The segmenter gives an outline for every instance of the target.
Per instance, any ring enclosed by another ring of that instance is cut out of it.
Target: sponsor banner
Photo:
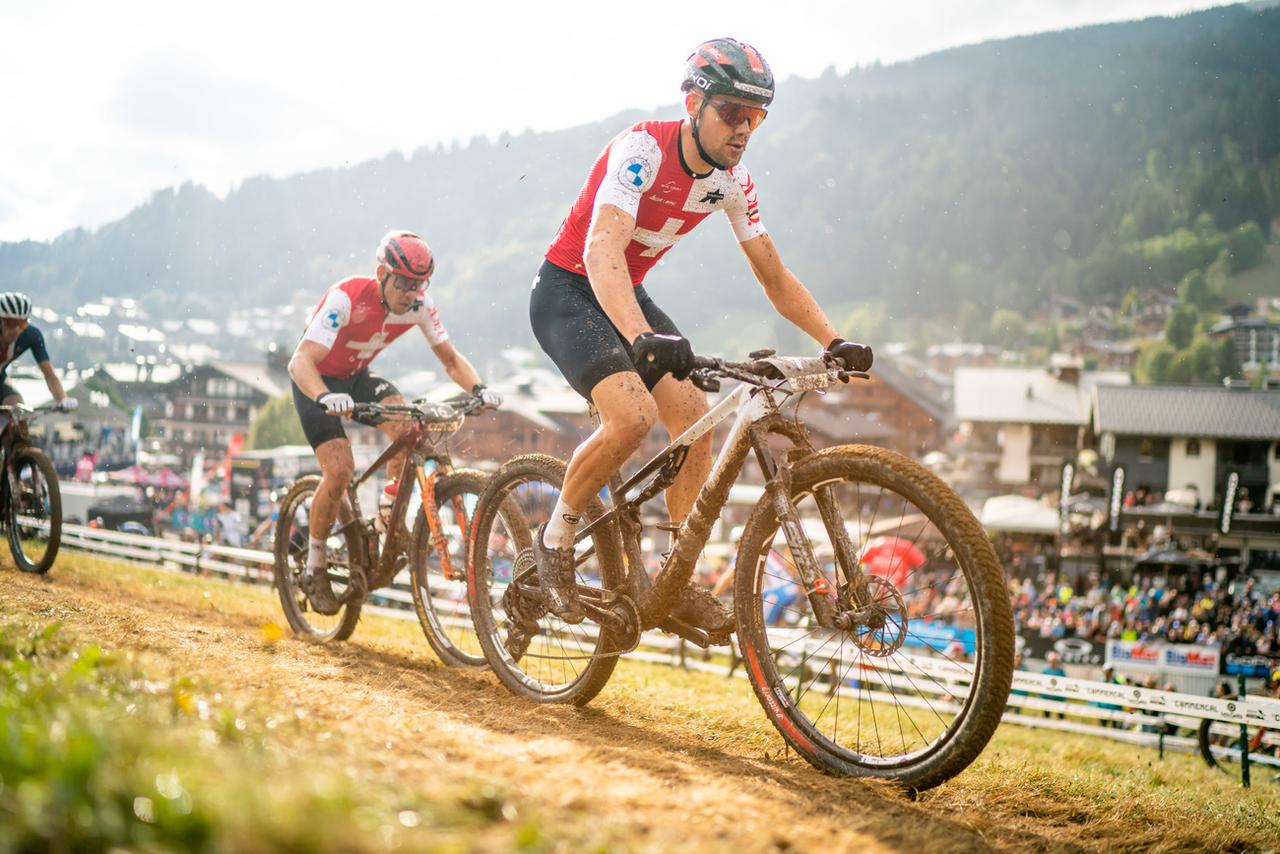
[[[1260,655],[1246,656],[1228,654],[1222,657],[1222,673],[1228,675],[1243,675],[1247,677],[1257,677],[1266,678],[1275,667],[1280,667],[1280,658],[1272,658]]]
[[[1221,665],[1221,651],[1219,647],[1154,642],[1109,640],[1106,645],[1105,662],[1123,670],[1154,673],[1159,672],[1206,676],[1218,675]]]
[[[1162,648],[1164,644],[1151,642],[1108,640],[1105,649],[1105,663],[1129,670],[1139,670],[1153,673],[1162,669],[1163,663]]]
[[[1220,669],[1221,649],[1217,647],[1190,645],[1166,644],[1163,651],[1164,663],[1162,669],[1167,672],[1182,673],[1192,675],[1217,675]]]
[[[1064,638],[1042,637],[1037,631],[1024,629],[1020,631],[1016,639],[1017,649],[1027,658],[1046,660],[1049,652],[1057,652],[1061,659],[1062,664],[1099,666],[1103,664],[1105,656],[1104,645],[1081,638]]]
[[[968,628],[961,628],[941,623],[912,621],[909,625],[908,633],[904,643],[909,646],[930,648],[940,653],[945,653],[952,643],[957,642],[963,644],[966,655],[972,655],[976,647],[976,639],[975,630]]]

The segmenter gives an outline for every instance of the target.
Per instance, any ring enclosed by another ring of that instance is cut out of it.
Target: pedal
[[[704,630],[691,625],[673,617],[668,617],[657,626],[662,630],[678,636],[704,649],[708,648],[713,645],[719,645],[728,643],[728,637],[714,642],[710,634]]]

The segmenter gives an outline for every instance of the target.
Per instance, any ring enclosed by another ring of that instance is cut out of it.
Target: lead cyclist
[[[683,83],[685,116],[679,120],[639,122],[614,137],[597,158],[578,197],[546,253],[532,290],[529,318],[540,345],[576,391],[595,405],[601,426],[574,451],[551,519],[537,530],[533,549],[547,608],[567,623],[579,623],[585,616],[574,581],[574,538],[582,510],[639,447],[658,419],[674,438],[709,411],[705,395],[688,380],[693,364],[693,346],[643,289],[644,274],[685,234],[716,210],[724,211],[751,268],[774,308],[847,368],[864,372],[872,366],[872,348],[842,339],[810,293],[782,261],[761,220],[755,185],[742,159],[754,131],[764,119],[774,95],[774,77],[764,57],[752,46],[727,37],[701,43],[687,60]],[[691,446],[685,464],[664,495],[672,524],[684,521],[711,468],[712,451],[710,434]],[[733,615],[693,581],[671,615],[715,635],[728,635]]]

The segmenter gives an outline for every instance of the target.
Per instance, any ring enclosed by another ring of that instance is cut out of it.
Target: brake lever
[[[720,391],[721,385],[719,379],[715,378],[700,370],[696,370],[690,374],[690,379],[697,388],[709,393],[716,393]]]

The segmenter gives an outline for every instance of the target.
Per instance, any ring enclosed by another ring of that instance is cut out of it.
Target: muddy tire
[[[299,479],[291,486],[281,503],[277,523],[274,546],[274,584],[288,624],[297,635],[320,642],[343,641],[351,636],[359,620],[362,602],[356,601],[343,605],[334,616],[320,615],[313,610],[301,586],[301,577],[307,561],[311,501],[320,482],[318,474]],[[340,598],[345,589],[351,550],[362,555],[364,546],[363,539],[356,532],[336,550],[329,572],[336,593]],[[338,510],[337,521],[340,527],[354,520],[354,512],[345,493]]]
[[[415,609],[429,645],[445,665],[464,667],[485,667],[487,663],[474,629],[466,587],[467,546],[474,511],[488,477],[480,471],[460,470],[441,477],[435,483],[435,501],[444,530],[443,546],[447,553],[440,556],[424,511],[420,511],[413,530],[411,553],[411,587]],[[450,571],[443,569],[446,561]]]
[[[31,446],[19,446],[13,452],[9,465],[13,478],[5,487],[8,494],[6,523],[9,546],[17,567],[22,572],[44,574],[52,567],[59,550],[62,524],[61,496],[56,472],[48,456],[41,449]]]
[[[882,624],[870,632],[860,626],[847,631],[818,628],[804,585],[790,578],[785,540],[767,496],[756,505],[745,527],[736,561],[735,612],[747,674],[766,714],[789,745],[814,766],[834,774],[889,779],[911,790],[931,789],[961,772],[982,752],[1000,722],[1012,680],[1014,644],[1012,618],[1003,573],[985,532],[958,495],[922,465],[886,449],[855,445],[824,449],[794,465],[792,497],[803,516],[816,517],[815,488],[838,496],[837,509],[877,603],[883,604]],[[869,562],[872,546],[892,548],[900,563],[887,559],[876,574]],[[824,571],[834,592],[848,575],[835,572],[834,563]],[[868,602],[865,592],[852,609]]]
[[[547,613],[532,597],[514,597],[508,589],[516,575],[531,568],[531,543],[538,525],[547,520],[564,479],[565,463],[548,455],[532,454],[510,459],[490,480],[476,509],[468,569],[468,589],[473,620],[487,661],[502,683],[515,694],[537,702],[585,705],[601,690],[611,676],[617,661],[608,633],[588,621],[572,626]],[[595,537],[579,543],[579,554],[588,543],[594,546],[594,555],[579,562],[578,582],[613,590],[623,582],[623,568],[615,526],[603,526]],[[522,648],[510,638],[518,624],[534,627],[526,634],[528,645]],[[594,499],[584,513],[583,526],[603,514],[601,503]],[[522,615],[508,615],[507,605],[524,610]]]

